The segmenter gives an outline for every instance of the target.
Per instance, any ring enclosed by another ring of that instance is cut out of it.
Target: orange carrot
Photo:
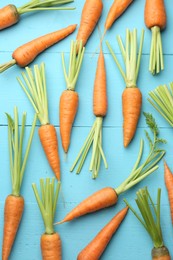
[[[58,138],[57,140],[56,130],[54,126],[50,124],[49,120],[48,109],[48,102],[46,86],[45,66],[43,62],[40,67],[38,65],[34,65],[34,69],[33,70],[27,67],[25,68],[26,76],[24,72],[22,74],[24,82],[18,77],[17,78],[18,81],[31,103],[36,113],[38,114],[38,118],[41,124],[41,126],[38,131],[41,143],[50,166],[52,169],[57,179],[60,180],[60,162],[58,150]]]
[[[0,65],[0,72],[2,72],[9,68],[15,64],[16,64],[21,67],[24,67],[31,63],[38,55],[46,49],[63,39],[72,33],[73,33],[76,28],[76,23],[75,25],[71,25],[66,28],[50,33],[35,39],[19,47],[13,52],[12,56],[12,60],[4,64]]]
[[[118,17],[122,15],[123,13],[133,1],[134,0],[114,0],[114,1],[110,9],[106,19],[105,26],[105,31],[109,30]]]
[[[164,2],[164,0],[146,0],[145,6],[145,10],[144,17],[146,26],[150,29],[155,26],[157,26],[161,29],[164,29],[166,26],[166,12]]]
[[[2,256],[2,260],[8,260],[17,232],[18,228],[20,224],[21,219],[23,214],[24,206],[24,200],[22,196],[18,196],[9,195],[6,199],[5,203],[4,214],[4,233],[3,237]]]
[[[12,26],[12,25],[17,23],[19,21],[20,17],[16,7],[15,6],[15,5],[10,4],[0,9],[0,30],[1,30],[8,27]]]
[[[57,179],[60,180],[60,161],[58,151],[58,141],[56,133],[56,130],[54,126],[49,124],[45,124],[47,125],[42,125],[39,129],[38,133],[39,133],[40,140],[47,158],[50,165]]]
[[[60,125],[60,132],[62,143],[63,148],[66,154],[68,150],[70,144],[70,140],[72,127],[77,111],[78,107],[79,97],[77,92],[75,92],[76,83],[78,78],[84,55],[85,48],[83,46],[82,48],[82,43],[80,44],[79,45],[77,41],[75,42],[72,41],[71,46],[70,58],[69,71],[67,75],[67,73],[65,65],[64,54],[62,54],[62,59],[64,75],[66,81],[67,89],[68,90],[63,91],[63,92],[60,98],[60,107],[59,111]]]
[[[139,89],[137,88],[126,88],[123,92],[122,98],[123,114],[124,121],[123,126],[124,146],[125,147],[127,147],[133,138],[136,131],[137,125],[139,118],[141,110],[142,102],[142,95]]]
[[[109,43],[107,41],[106,43],[115,62],[126,84],[126,88],[123,93],[122,97],[123,117],[124,121],[123,126],[123,131],[124,147],[127,147],[132,140],[134,136],[136,131],[141,109],[142,103],[142,95],[140,91],[137,87],[137,81],[139,70],[143,44],[144,34],[144,30],[142,30],[141,38],[140,42],[139,51],[137,55],[137,31],[135,28],[131,33],[127,28],[126,33],[126,43],[125,47],[120,36],[117,37],[118,43],[122,54],[126,69],[125,73],[120,64]]]
[[[112,237],[118,228],[121,224],[125,217],[128,211],[128,207],[126,207],[123,209],[111,219],[111,220],[96,236],[79,254],[77,258],[77,260],[86,260],[90,259],[95,260],[101,259],[100,258],[106,248]]]
[[[46,234],[43,234],[41,237],[41,248],[43,260],[51,260],[49,259],[56,260],[60,260],[62,259],[61,254],[61,241],[60,237],[58,233],[55,233],[50,235]]]
[[[164,176],[165,184],[167,189],[170,206],[171,216],[171,218],[173,224],[173,175],[168,166],[166,162],[164,162]]]
[[[84,46],[85,46],[96,25],[102,13],[103,7],[103,5],[102,0],[94,0],[96,1],[90,0],[86,0],[82,11],[81,20],[76,40],[82,41],[83,45]]]

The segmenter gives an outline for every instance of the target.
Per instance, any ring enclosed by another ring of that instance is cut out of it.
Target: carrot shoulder
[[[0,30],[4,29],[5,28],[9,27],[15,24],[19,21],[20,17],[16,7],[14,6],[16,5],[12,5],[10,4],[0,9]]]
[[[81,20],[77,36],[77,40],[82,41],[83,45],[84,46],[85,46],[97,23],[102,13],[103,7],[103,5],[102,0],[86,0],[82,11]]]
[[[167,189],[170,206],[171,216],[172,224],[173,222],[173,175],[171,171],[166,162],[164,162],[164,176],[165,184]]]
[[[106,248],[112,237],[118,228],[121,224],[125,217],[128,211],[128,207],[126,207],[123,209],[111,219],[111,220],[96,236],[79,254],[77,258],[77,260],[86,260],[90,259],[95,260],[101,259],[100,258]]]

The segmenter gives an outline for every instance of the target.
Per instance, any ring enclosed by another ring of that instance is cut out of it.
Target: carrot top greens
[[[138,157],[134,166],[128,178],[117,188],[115,190],[118,195],[125,191],[129,189],[138,183],[153,172],[158,169],[158,167],[157,163],[162,159],[165,154],[165,150],[159,148],[158,145],[161,144],[165,144],[166,142],[167,141],[158,137],[159,134],[159,130],[155,121],[155,120],[152,115],[148,113],[144,113],[144,115],[146,119],[146,123],[152,132],[154,136],[152,140],[147,130],[146,132],[146,136],[149,143],[150,150],[148,155],[144,162],[140,165],[141,159],[142,161],[142,157],[144,146],[144,142],[145,141],[141,140],[139,154],[138,152]]]
[[[45,233],[50,235],[54,233],[53,223],[57,204],[60,187],[60,183],[59,181],[56,185],[55,182],[55,178],[51,178],[53,179],[51,181],[50,178],[46,178],[46,180],[42,179],[40,179],[40,186],[41,192],[40,196],[37,187],[35,183],[32,184],[32,186],[38,205],[44,222],[45,228]]]
[[[160,205],[161,193],[161,189],[158,189],[157,198],[157,204],[155,205],[148,191],[147,187],[146,187],[142,189],[141,189],[136,193],[137,197],[135,200],[139,210],[141,214],[141,216],[136,212],[132,206],[128,203],[126,199],[124,199],[125,202],[130,209],[144,227],[148,233],[152,240],[155,248],[158,248],[163,246],[164,245],[163,240],[160,222]]]
[[[125,46],[122,41],[121,36],[117,36],[117,39],[119,46],[123,59],[125,66],[125,71],[123,71],[122,67],[119,62],[109,42],[107,40],[106,43],[108,48],[120,72],[126,84],[126,87],[136,87],[136,84],[138,76],[141,58],[143,45],[144,37],[144,30],[142,30],[139,48],[138,55],[137,52],[137,31],[135,28],[131,33],[128,28],[126,31],[126,37]]]
[[[22,120],[21,131],[19,131],[19,130],[18,110],[16,106],[14,109],[14,120],[12,119],[10,115],[6,113],[7,118],[8,122],[8,136],[9,148],[10,166],[12,185],[12,195],[16,196],[20,196],[20,191],[24,174],[29,153],[34,133],[37,118],[36,114],[33,121],[31,130],[26,149],[23,158],[23,144],[25,131],[26,117],[26,113],[23,113]]]
[[[54,6],[67,4],[75,1],[73,0],[32,0],[30,1],[18,8],[17,9],[17,10],[20,15],[29,12],[37,11],[52,10],[73,10],[76,8],[70,7],[56,7]]]

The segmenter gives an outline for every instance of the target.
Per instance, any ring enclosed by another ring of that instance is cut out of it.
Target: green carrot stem
[[[4,72],[6,70],[16,64],[16,60],[14,59],[13,59],[10,61],[0,65],[0,73]]]
[[[33,190],[39,207],[43,220],[45,228],[45,233],[50,235],[54,233],[53,223],[54,221],[55,214],[58,198],[60,187],[60,183],[59,181],[55,187],[55,180],[53,177],[51,182],[50,178],[46,178],[46,180],[42,179],[40,179],[40,184],[41,196],[39,193],[36,185],[34,182],[32,185]]]

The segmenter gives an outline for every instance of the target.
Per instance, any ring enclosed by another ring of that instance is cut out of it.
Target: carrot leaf
[[[25,152],[23,158],[23,144],[25,131],[26,117],[26,113],[23,113],[22,120],[21,131],[19,131],[18,112],[17,107],[15,107],[14,110],[14,121],[12,118],[9,114],[6,113],[7,118],[8,122],[8,135],[9,151],[10,163],[10,167],[12,186],[12,194],[15,196],[20,196],[20,191],[25,170],[28,157],[34,133],[37,118],[36,114],[35,116],[32,125],[29,138],[28,141]]]
[[[44,179],[40,179],[40,186],[41,194],[39,194],[37,187],[35,183],[32,184],[32,186],[38,205],[44,222],[45,228],[45,233],[50,235],[54,233],[53,223],[57,204],[60,187],[60,182],[58,182],[55,186],[55,178],[51,178],[53,179],[51,181],[50,178],[46,178],[44,181]]]
[[[161,193],[161,189],[158,189],[157,198],[157,205],[155,205],[148,191],[147,187],[146,187],[142,189],[141,189],[136,193],[137,197],[136,202],[138,208],[141,214],[141,216],[137,213],[129,203],[124,199],[125,202],[133,213],[144,227],[148,233],[152,240],[155,248],[158,248],[163,246],[163,241],[161,228],[160,221],[160,205]]]

